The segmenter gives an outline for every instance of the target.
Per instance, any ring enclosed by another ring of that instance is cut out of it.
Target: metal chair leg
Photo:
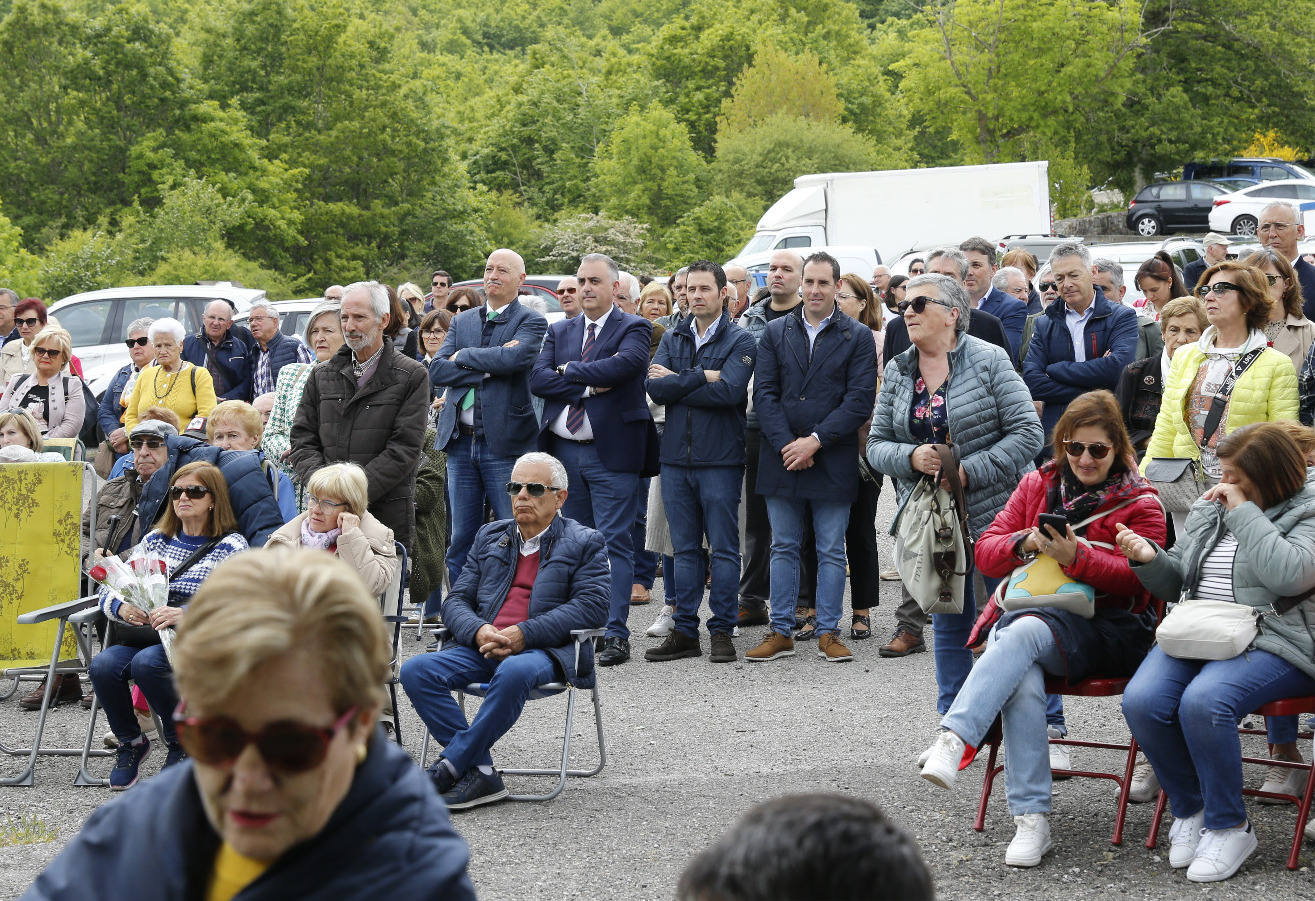
[[[1118,846],[1122,846],[1123,833],[1127,810],[1131,783],[1137,755],[1139,748],[1134,736],[1130,741],[1129,749],[1123,778],[1120,784],[1120,790],[1117,805],[1116,819],[1111,844]]]
[[[986,813],[995,777],[1004,767],[996,765],[997,756],[999,747],[999,741],[991,742],[976,818],[972,828],[979,832],[983,831]]]
[[[99,698],[93,693],[92,706],[80,762],[79,772],[74,781],[74,786],[87,787],[101,787],[108,786],[109,782],[108,778],[98,778],[91,775],[87,768],[88,756],[108,756],[111,752],[102,750],[92,751],[91,746],[95,733],[95,726],[99,711]]]
[[[48,712],[55,686],[55,677],[67,621],[67,618],[60,618],[49,665],[47,671],[41,708],[31,749],[9,749],[0,742],[0,749],[12,756],[20,756],[26,752],[28,756],[27,766],[18,776],[0,779],[0,785],[13,785],[30,786],[34,785],[35,762],[41,750],[41,741]]]

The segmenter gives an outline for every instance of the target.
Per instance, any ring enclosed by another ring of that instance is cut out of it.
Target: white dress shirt
[[[1090,320],[1095,307],[1094,300],[1088,306],[1084,312],[1080,314],[1065,306],[1065,322],[1070,334],[1074,352],[1074,359],[1078,362],[1083,362],[1087,360],[1085,344],[1085,326]]]
[[[576,441],[591,441],[595,437],[587,411],[585,412],[582,425],[578,432],[572,433],[566,424],[572,406],[568,404],[552,422],[550,429],[553,434],[564,439]],[[588,338],[589,325],[595,325],[595,343],[601,339],[604,324],[610,314],[610,310],[597,319],[591,319],[585,314],[581,314],[584,320],[583,336],[581,342],[581,353]],[[586,386],[581,402],[594,394],[592,386]]]

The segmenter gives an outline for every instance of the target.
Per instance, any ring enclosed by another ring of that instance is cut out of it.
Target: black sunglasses
[[[1226,290],[1240,291],[1240,287],[1232,282],[1217,282],[1212,285],[1202,285],[1196,288],[1195,292],[1198,297],[1205,299],[1212,293],[1218,295],[1222,295]]]
[[[1080,458],[1084,452],[1089,452],[1093,459],[1100,460],[1107,456],[1111,449],[1109,444],[1099,442],[1087,444],[1075,441],[1070,441],[1063,444],[1065,450],[1068,455],[1075,458]]]
[[[29,327],[39,325],[41,321],[38,317],[33,317],[31,318],[15,318],[14,321],[17,326],[22,327]]]
[[[254,744],[266,764],[285,773],[305,772],[319,766],[325,759],[330,743],[357,711],[355,707],[349,709],[329,728],[318,728],[293,721],[280,721],[268,724],[256,733],[247,732],[234,720],[228,717],[186,717],[181,702],[173,717],[179,740],[187,754],[202,764],[218,767],[230,767],[249,744]]]
[[[1057,284],[1052,281],[1048,282],[1043,282],[1038,285],[1039,291],[1043,292],[1053,290],[1057,290]]]
[[[943,301],[930,298],[924,296],[920,296],[910,300],[905,300],[898,303],[897,308],[898,312],[903,314],[911,307],[916,314],[922,314],[925,310],[928,303],[936,304],[948,308],[953,309],[952,305]]]
[[[184,494],[190,499],[197,500],[205,496],[211,492],[207,487],[198,485],[191,485],[187,486],[171,486],[168,493],[173,500],[179,500]]]
[[[559,489],[539,483],[525,483],[510,481],[506,485],[506,490],[509,495],[514,496],[519,495],[522,489],[526,490],[532,498],[537,498],[542,497],[546,491],[558,491]]]
[[[36,347],[32,351],[34,354],[53,359],[58,357],[62,352],[59,348]]]
[[[468,305],[458,305],[454,308],[456,312],[464,312],[472,308]]]
[[[1266,274],[1265,277],[1269,285],[1272,286],[1276,284],[1283,277],[1278,275],[1274,275]]]
[[[137,338],[127,338],[124,342],[128,349],[132,349],[134,346],[139,347],[145,347],[149,342],[149,337],[139,337]]]
[[[165,444],[165,440],[157,437],[135,437],[130,439],[129,443],[132,448],[139,449],[144,446],[150,449],[154,450],[159,448]]]

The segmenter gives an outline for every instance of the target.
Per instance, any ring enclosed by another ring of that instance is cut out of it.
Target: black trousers
[[[850,583],[853,609],[863,609],[879,605],[879,565],[875,521],[881,485],[860,476],[858,493],[851,509],[845,540],[850,574]]]

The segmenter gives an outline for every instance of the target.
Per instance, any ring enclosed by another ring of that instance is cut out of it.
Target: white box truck
[[[864,172],[814,174],[797,177],[794,189],[772,205],[758,222],[756,233],[735,258],[783,248],[795,249],[807,256],[807,248],[828,245],[861,245],[873,247],[883,262],[891,262],[907,251],[958,242],[973,235],[993,241],[1004,235],[1050,233],[1051,223],[1047,161],[996,164]]]

